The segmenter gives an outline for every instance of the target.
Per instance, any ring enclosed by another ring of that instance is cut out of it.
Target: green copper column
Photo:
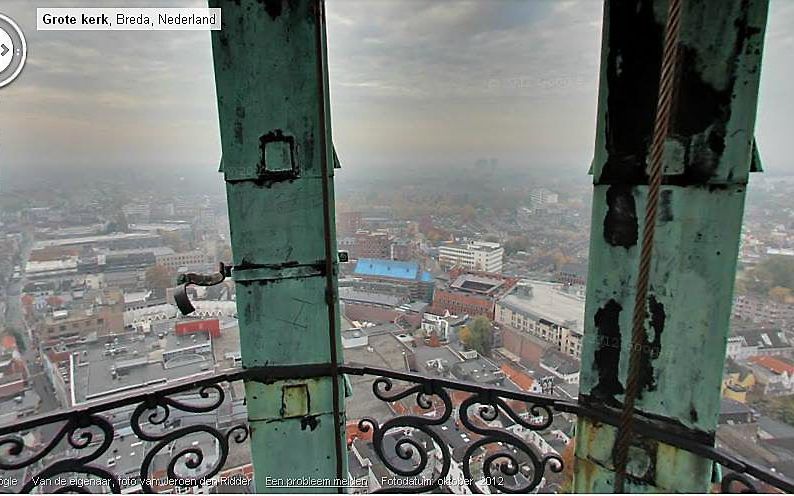
[[[713,443],[720,407],[720,392],[746,187],[754,155],[753,134],[768,0],[683,0],[677,88],[674,98],[672,130],[665,147],[664,176],[657,223],[648,300],[647,339],[640,379],[642,385],[636,413],[638,418],[664,430]],[[590,411],[613,417],[619,415],[628,378],[632,315],[648,180],[646,169],[654,122],[664,30],[668,0],[607,0],[605,4],[595,154],[592,169],[594,189],[584,340],[579,401]],[[636,435],[629,455],[627,492],[702,492],[708,490],[713,464],[683,451]],[[576,492],[612,492],[614,480],[613,450],[617,429],[588,417],[580,417],[577,428],[574,488]]]
[[[334,492],[331,487],[283,487],[288,478],[330,479],[346,476],[343,387],[336,366],[342,362],[338,312],[336,242],[334,227],[333,173],[323,5],[322,0],[211,0],[211,7],[222,7],[222,30],[212,32],[212,41],[223,153],[222,166],[227,192],[243,366],[258,373],[262,380],[246,382],[248,416],[252,430],[251,442],[257,492],[294,491]]]

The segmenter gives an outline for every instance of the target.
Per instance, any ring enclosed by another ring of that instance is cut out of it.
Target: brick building
[[[357,259],[371,258],[380,259],[391,259],[391,246],[393,241],[393,237],[385,231],[369,231],[361,230],[356,232],[354,236],[355,242],[350,254],[352,258]]]
[[[393,260],[404,261],[408,261],[414,258],[416,247],[415,243],[410,240],[395,240],[390,247],[390,258]]]
[[[555,274],[555,281],[571,286],[575,286],[579,285],[582,286],[586,285],[588,268],[587,263],[565,263],[560,266]]]
[[[780,326],[787,330],[791,330],[794,322],[794,303],[790,302],[779,302],[766,297],[762,298],[750,295],[738,295],[734,298],[732,311],[733,316],[756,323],[769,324]]]
[[[468,271],[458,269],[450,272],[451,282],[445,286],[434,290],[433,307],[446,310],[455,315],[468,315],[472,317],[483,315],[493,320],[494,316],[495,303],[498,299],[507,294],[515,287],[520,279],[491,273]]]
[[[61,341],[71,342],[84,338],[98,337],[124,333],[124,313],[125,307],[123,294],[116,290],[104,290],[95,294],[94,298],[81,305],[70,309],[58,310],[47,316],[40,322],[38,337],[42,343]]]
[[[353,234],[357,232],[363,225],[361,212],[338,212],[336,218],[336,224],[338,235],[343,236]]]
[[[192,252],[182,252],[158,254],[156,257],[156,264],[166,267],[172,270],[176,271],[183,267],[187,268],[200,267],[207,263],[207,257],[205,253],[201,251],[194,251]]]

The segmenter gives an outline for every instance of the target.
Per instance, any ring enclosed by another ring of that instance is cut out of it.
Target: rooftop
[[[72,385],[74,402],[79,403],[147,386],[165,383],[196,375],[205,374],[213,372],[214,360],[209,339],[205,333],[195,333],[188,336],[177,337],[173,332],[174,321],[164,323],[160,322],[157,330],[147,335],[135,333],[119,337],[111,341],[88,343],[82,345],[72,354],[75,364]],[[162,334],[162,324],[170,324],[171,329],[168,333]],[[201,345],[210,345],[201,349]]]
[[[512,293],[500,300],[498,304],[520,313],[526,314],[536,319],[542,319],[557,325],[581,332],[583,328],[585,305],[584,299],[560,290],[560,285],[538,282],[531,282],[520,286]],[[528,293],[521,294],[522,289],[528,290]]]
[[[497,366],[488,360],[482,357],[477,357],[479,358],[467,360],[453,364],[451,368],[453,374],[457,379],[483,384],[487,384],[507,387],[512,389],[512,383],[505,381],[505,373]]]
[[[438,248],[442,249],[447,248],[466,249],[486,251],[494,251],[498,250],[502,248],[500,244],[495,242],[475,241],[468,241],[470,242],[458,243],[450,243],[442,245]]]
[[[101,235],[68,238],[44,240],[37,241],[34,245],[33,250],[36,250],[48,247],[61,246],[67,246],[108,242],[124,240],[134,240],[153,239],[159,236],[143,232],[141,233],[116,233]]]
[[[762,349],[787,348],[793,347],[787,336],[779,329],[755,328],[741,328],[734,331],[734,335],[741,338],[747,346],[757,346]]]
[[[498,278],[466,273],[459,276],[450,284],[450,287],[459,290],[483,294],[492,294],[506,283],[503,279]]]
[[[460,362],[461,358],[447,346],[433,347],[425,345],[419,342],[416,348],[412,348],[416,371],[420,373],[431,375],[442,375],[450,371],[450,367],[454,364]]]
[[[386,368],[396,370],[406,370],[405,359],[406,347],[391,333],[368,334],[368,346],[344,349],[344,353],[346,362]],[[347,403],[347,419],[357,419],[367,416],[386,418],[392,415],[387,404],[375,397],[372,391],[372,379],[365,376],[348,376],[354,394]]]
[[[523,372],[517,368],[505,363],[500,366],[503,373],[514,383],[521,389],[524,391],[532,391],[535,381],[532,377]]]
[[[340,300],[357,303],[362,303],[382,305],[392,307],[399,306],[403,300],[397,296],[361,291],[348,287],[340,287],[338,291]]]
[[[385,277],[406,280],[420,280],[423,282],[432,282],[432,276],[429,272],[421,271],[418,263],[380,259],[362,258],[357,262],[354,274],[360,276]]]
[[[580,364],[578,360],[564,353],[554,349],[548,349],[543,355],[541,359],[541,365],[548,369],[553,370],[562,375],[570,375],[579,372],[580,368]]]
[[[25,272],[29,275],[46,272],[77,270],[77,260],[74,256],[66,259],[41,261],[29,261],[26,263]]]
[[[785,423],[766,416],[761,416],[758,421],[759,430],[762,431],[762,436],[767,439],[794,439],[794,426]]]
[[[779,358],[771,356],[754,356],[749,358],[749,361],[765,368],[776,374],[781,374],[786,373],[790,375],[794,375],[794,364]]]
[[[108,255],[131,255],[152,254],[156,256],[161,256],[174,254],[175,252],[172,248],[164,246],[159,246],[155,247],[126,249],[116,249],[112,250],[103,248],[97,250],[97,252]]]
[[[741,402],[728,398],[724,397],[720,399],[720,415],[754,414],[755,412],[752,408]]]

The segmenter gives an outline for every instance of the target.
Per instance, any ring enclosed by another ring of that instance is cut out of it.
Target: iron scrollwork
[[[403,484],[386,485],[375,492],[426,492],[436,490],[451,473],[453,464],[457,463],[469,490],[474,493],[526,493],[538,490],[544,477],[564,471],[563,457],[553,451],[541,453],[536,445],[517,433],[521,430],[539,433],[551,428],[556,415],[562,412],[579,416],[591,415],[593,409],[552,397],[462,382],[451,379],[363,366],[343,366],[343,373],[379,376],[372,384],[374,396],[391,405],[415,396],[413,411],[391,408],[398,415],[381,423],[371,418],[363,418],[357,426],[362,433],[372,432],[372,449],[387,470],[403,478]],[[726,473],[716,480],[720,491],[726,493],[759,493],[766,485],[789,493],[794,491],[794,483],[770,469],[749,462],[709,443],[644,424],[641,436],[678,447],[725,467]],[[438,435],[440,427],[454,420],[456,426],[460,423],[468,433],[465,449],[454,457],[448,444]],[[600,414],[598,421],[617,426],[620,417]],[[404,484],[409,479],[426,475],[432,467],[431,477],[426,477],[423,484]],[[430,463],[432,452],[438,453],[441,462],[433,468]],[[551,482],[551,487],[560,485],[556,482]]]
[[[534,417],[543,419],[537,423],[529,422],[519,416],[504,400],[493,393],[473,395],[462,402],[459,409],[461,421],[470,431],[483,436],[468,447],[464,455],[462,468],[469,489],[476,493],[483,492],[476,486],[471,467],[472,459],[476,453],[487,445],[498,444],[501,449],[484,457],[482,465],[484,480],[492,492],[519,493],[528,493],[538,487],[542,480],[547,464],[552,472],[559,473],[564,469],[562,457],[553,453],[538,455],[535,449],[520,437],[503,428],[477,426],[470,415],[472,409],[476,411],[476,416],[487,424],[496,420],[500,413],[505,415],[517,424],[530,431],[542,431],[550,427],[553,421],[553,410],[547,405],[530,405],[528,412]],[[515,480],[520,474],[527,482],[521,483]],[[512,486],[504,482],[511,477],[515,482]],[[511,445],[513,450],[505,449]]]
[[[217,383],[201,387],[197,394],[204,402],[195,405],[166,396],[154,396],[137,406],[131,417],[131,428],[140,440],[156,443],[145,455],[140,470],[140,478],[142,489],[147,493],[153,493],[151,467],[154,458],[166,448],[181,439],[201,435],[208,437],[217,444],[219,456],[209,468],[199,470],[207,457],[202,447],[193,445],[182,449],[170,457],[166,471],[167,479],[171,481],[182,481],[182,486],[193,486],[203,479],[208,479],[218,474],[223,467],[228,456],[230,439],[239,444],[244,442],[248,435],[248,428],[243,425],[234,426],[225,433],[214,427],[207,425],[194,425],[171,430],[162,429],[159,433],[145,430],[142,420],[144,416],[150,425],[165,427],[171,415],[172,408],[188,413],[208,413],[216,410],[222,405],[225,398],[224,390]],[[176,472],[179,465],[183,466],[188,472]]]
[[[449,393],[439,381],[429,379],[407,386],[395,393],[392,378],[380,377],[373,382],[373,394],[380,400],[391,404],[415,395],[415,406],[431,415],[400,415],[381,423],[367,416],[358,422],[359,431],[366,433],[372,430],[372,448],[388,470],[402,477],[401,483],[380,488],[377,492],[417,493],[439,489],[450,475],[453,457],[449,446],[439,434],[438,428],[444,425],[455,413],[457,420],[471,433],[480,437],[467,446],[460,461],[465,483],[472,492],[482,494],[484,485],[492,492],[529,493],[541,484],[546,467],[557,474],[563,470],[563,459],[557,454],[541,454],[521,437],[504,428],[490,425],[502,414],[525,429],[532,431],[542,431],[550,427],[553,421],[553,410],[548,404],[527,404],[527,411],[536,421],[526,421],[507,402],[492,391],[472,393],[455,408]],[[441,460],[439,467],[429,467],[430,452],[438,450]],[[392,446],[387,447],[385,440],[388,433],[393,433],[396,438]],[[472,468],[474,462],[481,467],[482,477],[474,475]],[[397,466],[393,460],[402,460],[410,463],[411,467]],[[423,437],[427,442],[423,443],[418,440]],[[494,450],[485,449],[489,444]]]
[[[199,386],[198,392],[191,392],[190,386],[141,395],[65,412],[61,412],[32,421],[31,429],[26,429],[28,422],[21,422],[27,433],[15,432],[0,434],[0,471],[27,471],[24,483],[15,489],[25,494],[36,490],[55,493],[70,492],[91,493],[92,489],[119,494],[125,486],[139,484],[143,492],[156,492],[152,463],[158,455],[167,459],[163,487],[167,485],[188,487],[215,476],[223,469],[229,453],[231,443],[242,444],[248,437],[249,430],[246,424],[235,425],[224,431],[211,425],[193,425],[176,428],[168,424],[172,410],[179,410],[186,413],[214,413],[223,403],[226,396],[223,387],[216,383]],[[128,418],[130,428],[142,445],[146,443],[153,445],[144,454],[136,475],[120,474],[100,462],[110,455],[114,439],[122,439],[121,427],[115,422],[125,425]],[[180,440],[191,439],[201,436],[210,443],[203,446],[193,444],[175,451]],[[46,436],[45,432],[54,432],[45,442],[36,444],[26,441],[30,432]],[[208,457],[205,446],[212,446],[217,455],[210,466],[201,468]],[[125,415],[118,410],[137,404],[134,411]],[[197,401],[178,399],[174,395],[184,396],[195,397]],[[219,374],[218,381],[223,381],[227,378]],[[171,453],[163,453],[170,446]]]
[[[376,419],[365,417],[359,421],[359,429],[363,432],[373,431],[373,448],[388,469],[409,481],[415,481],[411,484],[396,485],[383,489],[383,492],[414,493],[428,491],[438,487],[449,471],[452,457],[449,449],[435,430],[430,427],[443,425],[450,417],[453,411],[452,401],[446,391],[433,382],[418,384],[393,394],[389,394],[395,385],[391,379],[381,376],[372,383],[373,394],[382,401],[391,403],[415,395],[416,406],[424,410],[429,410],[437,403],[430,399],[435,396],[444,405],[441,414],[432,417],[408,416],[399,416],[388,420],[380,425]],[[431,447],[418,441],[413,431],[420,432],[435,444],[441,453],[442,465],[435,476],[420,478],[429,468],[430,452]],[[384,445],[385,435],[390,432],[397,432],[399,437],[395,443],[393,449],[397,457],[408,462],[414,461],[413,467],[403,468],[396,466],[386,454],[386,449]]]
[[[735,472],[731,472],[724,475],[720,483],[720,491],[723,493],[750,494],[756,494],[760,492],[754,481],[746,475]]]
[[[186,487],[218,475],[228,460],[231,447],[245,442],[250,434],[246,423],[198,419],[193,415],[212,415],[224,406],[229,390],[221,385],[243,380],[266,382],[272,377],[293,376],[295,372],[246,369],[117,399],[97,401],[84,406],[20,421],[17,425],[0,427],[0,472],[20,474],[21,482],[16,491],[77,492],[103,491],[117,493],[129,487],[133,479],[145,493],[171,489],[172,485]],[[454,477],[460,477],[471,492],[528,493],[539,489],[543,480],[563,470],[563,460],[555,451],[541,450],[532,437],[551,428],[557,414],[591,415],[591,411],[581,405],[546,396],[455,381],[450,379],[346,364],[339,368],[341,373],[375,377],[371,387],[376,399],[391,405],[395,415],[382,420],[366,417],[357,422],[359,431],[370,434],[373,453],[395,477],[396,483],[382,485],[380,492],[426,492],[440,489]],[[646,426],[641,435],[683,449],[725,468],[724,475],[714,478],[722,492],[754,493],[765,489],[764,484],[793,493],[794,483],[769,468],[756,465],[705,442]],[[114,441],[131,432],[142,451],[132,467],[122,473],[105,458],[114,450]],[[452,449],[443,430],[465,436],[465,442]],[[615,426],[619,419],[601,416],[598,420]],[[303,375],[328,375],[328,371],[318,368]]]
[[[58,460],[39,471],[22,486],[21,492],[28,493],[42,482],[52,480],[58,476],[69,474],[81,474],[106,480],[111,491],[120,492],[121,488],[117,477],[107,470],[91,464],[110,448],[114,434],[113,425],[104,418],[97,415],[71,415],[55,436],[42,448],[28,456],[23,456],[25,449],[25,442],[21,435],[12,435],[0,439],[0,470],[16,470],[32,466],[43,460],[50,453],[65,439],[69,447],[76,452],[78,456]],[[85,488],[76,484],[68,483],[57,489],[57,492],[88,492]],[[97,445],[92,447],[97,436],[101,440]]]

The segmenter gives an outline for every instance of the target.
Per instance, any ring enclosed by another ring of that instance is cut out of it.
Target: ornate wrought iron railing
[[[229,484],[237,492],[252,491],[245,467],[248,463],[248,430],[241,396],[233,390],[243,380],[268,381],[286,372],[250,369],[216,374],[208,377],[26,419],[0,428],[0,478],[6,491],[83,492],[171,492],[181,488]],[[364,490],[430,491],[442,489],[445,484],[462,484],[473,492],[552,492],[563,487],[564,460],[559,451],[541,437],[554,430],[557,418],[586,415],[616,426],[620,415],[554,397],[418,374],[348,364],[338,369],[349,376],[372,377],[371,394],[392,413],[384,418],[362,417],[349,429],[349,447],[378,477],[362,477],[383,482],[376,487],[357,487]],[[712,460],[726,471],[717,481],[722,492],[757,492],[771,488],[794,493],[794,483],[771,470],[753,464],[714,447],[713,443],[674,431],[654,422],[639,420],[635,429],[637,435],[655,439]],[[325,375],[326,370],[321,367],[303,374]]]

